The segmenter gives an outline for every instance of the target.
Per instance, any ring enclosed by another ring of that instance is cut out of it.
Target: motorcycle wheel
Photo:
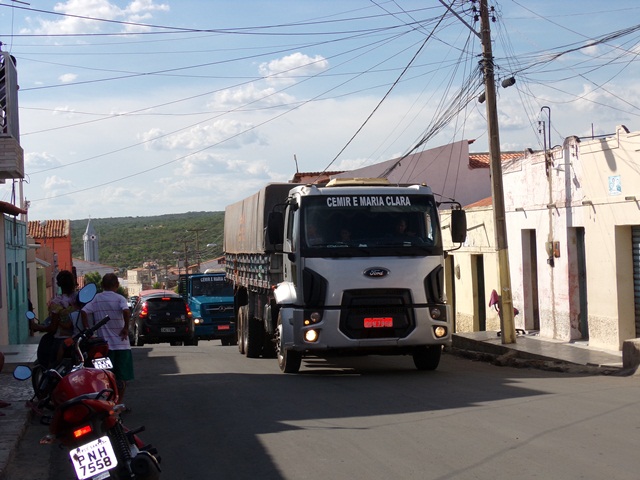
[[[109,470],[110,480],[119,480],[130,479],[131,475],[129,474],[127,465],[130,461],[131,457],[129,449],[129,442],[121,424],[117,423],[107,432],[118,461],[118,465],[115,469]]]
[[[31,379],[32,383],[32,387],[37,398],[41,400],[45,398],[49,393],[45,391],[46,389],[46,385],[43,385],[44,369],[37,361],[32,368],[32,374]]]

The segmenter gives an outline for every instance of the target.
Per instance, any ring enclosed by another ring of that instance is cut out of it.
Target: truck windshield
[[[320,254],[357,255],[356,251],[387,255],[416,255],[425,254],[425,249],[434,254],[442,251],[438,212],[433,197],[421,195],[378,195],[313,196],[304,198],[301,208],[302,212],[302,245],[312,256],[315,249]]]
[[[231,284],[226,281],[225,277],[219,276],[205,276],[201,277],[194,277],[191,279],[192,283],[192,296],[233,296],[233,288]]]

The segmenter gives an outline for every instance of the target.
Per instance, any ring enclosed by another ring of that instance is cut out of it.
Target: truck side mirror
[[[282,212],[270,212],[268,216],[267,234],[269,243],[275,246],[283,243],[284,235],[284,217]]]
[[[451,209],[451,232],[452,242],[457,243],[462,243],[466,240],[467,232],[466,212],[461,209]]]

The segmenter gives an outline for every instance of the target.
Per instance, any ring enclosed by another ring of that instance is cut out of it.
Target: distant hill
[[[142,217],[92,218],[91,223],[98,235],[100,263],[123,269],[137,268],[147,261],[156,261],[160,265],[175,265],[179,256],[184,257],[185,243],[189,263],[196,263],[196,238],[202,261],[222,254],[222,240],[224,212],[187,212],[189,213]],[[89,219],[71,220],[72,252],[73,257],[84,259],[83,235],[86,230]],[[206,245],[216,243],[218,247],[206,247]],[[182,255],[172,253],[180,251]]]

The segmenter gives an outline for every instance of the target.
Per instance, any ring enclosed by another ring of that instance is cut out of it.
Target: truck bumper
[[[204,340],[215,339],[220,339],[225,337],[234,336],[236,335],[236,330],[235,323],[228,324],[209,324],[197,325],[195,329],[195,336],[200,339]]]
[[[414,323],[403,336],[393,336],[393,330],[381,328],[374,326],[362,329],[362,333],[371,338],[353,338],[344,332],[344,323],[341,329],[340,310],[325,310],[322,314],[322,320],[313,324],[305,325],[304,310],[293,310],[288,322],[289,334],[283,337],[289,341],[285,343],[284,348],[304,352],[326,353],[333,352],[343,354],[400,354],[411,353],[417,347],[437,345],[451,345],[451,322],[433,320],[429,315],[427,308],[415,308],[414,313]],[[314,331],[317,337],[316,341],[309,341],[307,333],[310,329]],[[386,331],[391,334],[386,337]],[[449,314],[444,316],[449,319]]]

